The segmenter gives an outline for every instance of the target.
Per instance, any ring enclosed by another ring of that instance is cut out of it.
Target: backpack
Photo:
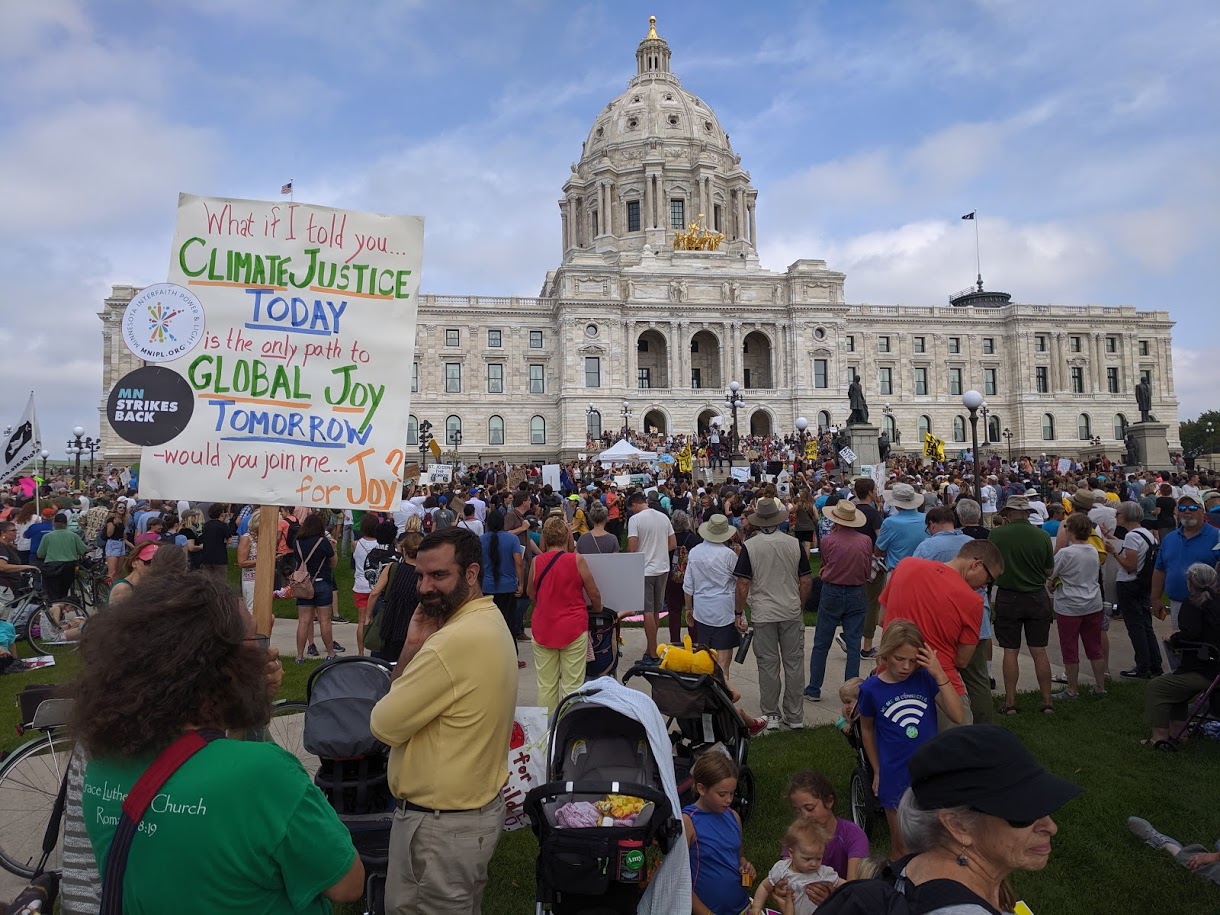
[[[434,523],[433,516],[431,511],[426,511],[422,519],[421,526],[421,531],[426,535],[430,533],[434,530]]]
[[[290,551],[295,550],[300,526],[300,522],[293,516],[289,518],[287,530],[285,534],[285,543]]]
[[[999,912],[962,884],[946,879],[936,879],[917,886],[908,882],[901,874],[914,854],[887,865],[880,875],[873,879],[851,881],[840,886],[817,908],[819,915],[933,915],[944,910],[970,907],[995,915]]]
[[[1141,593],[1146,594],[1150,593],[1152,578],[1159,551],[1159,546],[1154,538],[1149,536],[1142,530],[1138,528],[1131,532],[1139,534],[1140,538],[1146,541],[1148,547],[1144,561],[1137,573],[1136,580],[1139,584]]]
[[[675,584],[680,585],[683,583],[688,562],[688,549],[685,544],[681,544],[677,548],[671,571],[671,581]]]
[[[298,558],[302,559],[297,568],[289,575],[288,585],[291,596],[297,599],[310,600],[315,596],[313,577],[308,568],[308,563],[314,553],[320,545],[324,538],[319,538],[308,555],[302,558],[299,547],[295,547]]]

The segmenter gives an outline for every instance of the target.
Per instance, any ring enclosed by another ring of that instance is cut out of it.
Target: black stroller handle
[[[634,676],[643,676],[646,680],[651,675],[661,675],[678,683],[685,689],[692,692],[702,688],[708,680],[716,681],[712,675],[684,673],[669,670],[649,665],[634,665],[624,674],[622,682],[626,685],[627,681]]]
[[[527,793],[523,807],[536,834],[541,830],[545,815],[542,810],[542,803],[561,794],[618,794],[635,797],[654,804],[656,810],[650,828],[654,828],[663,853],[667,853],[673,841],[682,830],[681,821],[677,820],[668,796],[663,792],[638,783],[611,781],[552,781],[532,789]]]

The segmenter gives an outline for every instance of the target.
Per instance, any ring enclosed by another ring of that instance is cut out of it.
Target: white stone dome
[[[606,150],[629,145],[643,145],[652,140],[700,143],[705,150],[732,154],[728,138],[711,108],[697,96],[683,89],[675,77],[667,73],[666,77],[637,76],[627,90],[611,101],[596,118],[584,145],[583,158],[597,158]]]

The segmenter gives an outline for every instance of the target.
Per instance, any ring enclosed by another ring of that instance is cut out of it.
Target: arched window
[[[953,424],[953,440],[956,442],[966,442],[966,422],[964,417],[959,415],[954,417]]]
[[[531,444],[540,445],[546,443],[546,425],[544,417],[535,414],[530,421],[530,438]]]
[[[1001,423],[999,417],[994,415],[989,415],[987,423],[987,441],[991,443],[998,443],[1001,439]]]
[[[454,432],[461,433],[462,429],[462,423],[460,417],[456,415],[451,415],[446,418],[445,427],[445,440],[442,444],[446,447],[455,447],[455,442]]]
[[[488,421],[488,441],[489,445],[503,445],[505,442],[505,426],[503,418],[498,415],[492,415]]]
[[[1046,441],[1051,441],[1056,438],[1054,417],[1048,413],[1042,415],[1042,438]]]
[[[418,445],[419,439],[419,425],[417,417],[411,413],[408,418],[406,445]]]
[[[587,414],[587,432],[590,437],[595,438],[600,438],[602,431],[602,418],[599,411],[595,410]]]
[[[891,442],[895,442],[897,438],[897,431],[896,422],[893,416],[883,414],[882,419],[882,427],[884,432],[887,433]]]
[[[1082,413],[1078,419],[1078,436],[1079,440],[1084,441],[1090,440],[1092,436],[1090,418],[1088,414]]]
[[[1126,438],[1128,422],[1124,414],[1119,413],[1114,416],[1114,439],[1122,441]]]
[[[831,422],[831,418],[828,411],[819,411],[817,417],[818,431],[821,432],[829,429]]]
[[[930,417],[926,415],[921,415],[918,420],[917,427],[917,434],[920,444],[924,441],[926,434],[931,433],[932,427]]]

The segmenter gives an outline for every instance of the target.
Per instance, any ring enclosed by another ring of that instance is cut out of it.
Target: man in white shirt
[[[414,515],[418,516],[422,519],[425,513],[423,506],[424,497],[417,495],[414,484],[408,484],[407,490],[397,509],[393,513],[393,520],[396,526],[398,536],[402,536],[405,531],[408,518]]]
[[[1043,500],[1040,492],[1033,488],[1032,482],[1028,482],[1025,488],[1030,508],[1029,523],[1040,526],[1049,519],[1049,511],[1047,506]]]
[[[645,558],[644,577],[645,589],[643,615],[647,646],[645,655],[640,659],[643,664],[657,664],[657,615],[665,606],[666,583],[670,572],[670,554],[676,547],[676,536],[670,520],[664,513],[648,507],[647,498],[643,492],[636,491],[628,500],[628,508],[631,513],[628,525],[628,552],[643,554]]]
[[[992,527],[997,508],[998,493],[996,484],[998,480],[996,476],[992,475],[987,478],[988,482],[982,485],[980,489],[980,499],[984,526],[988,528]]]
[[[476,487],[471,489],[470,494],[465,504],[474,506],[474,519],[481,523],[485,522],[485,518],[487,506],[485,501],[480,498],[481,490]]]

